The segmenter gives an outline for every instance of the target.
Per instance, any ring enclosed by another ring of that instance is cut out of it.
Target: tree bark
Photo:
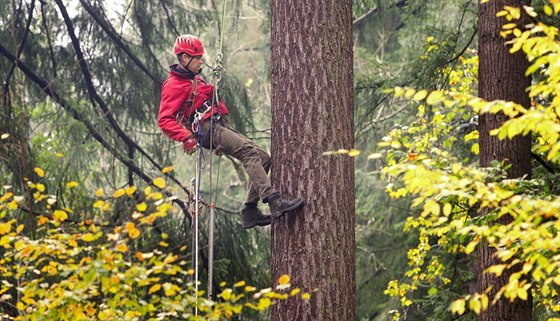
[[[272,225],[272,250],[271,269],[274,281],[284,274],[290,275],[292,285],[312,294],[309,302],[296,297],[280,302],[272,308],[272,321],[287,320],[355,320],[355,254],[354,163],[349,155],[324,156],[322,152],[354,147],[353,96],[352,5],[350,0],[275,0],[271,2],[272,20],[271,36],[272,80],[272,183],[287,198],[302,196],[305,201],[304,207],[275,220]]]
[[[499,34],[502,25],[507,22],[504,18],[496,18],[496,13],[502,10],[506,5],[521,8],[525,5],[530,5],[530,1],[520,0],[495,0],[479,5],[479,21],[478,25],[479,47],[479,96],[487,100],[503,100],[515,102],[529,108],[530,100],[525,91],[530,84],[530,79],[525,76],[525,72],[528,66],[528,62],[522,52],[513,55],[509,53],[505,40]],[[502,114],[483,114],[479,116],[480,152],[480,165],[488,168],[493,160],[504,161],[512,166],[508,172],[509,178],[530,177],[531,171],[531,143],[530,136],[520,137],[501,141],[495,136],[490,136],[489,131],[502,125],[508,118]],[[512,303],[503,298],[480,314],[479,321],[532,321],[532,296],[527,301],[517,300]],[[501,287],[507,283],[510,276],[516,269],[507,270],[499,277],[482,272],[491,265],[502,263],[495,256],[495,249],[490,248],[486,245],[481,245],[478,249],[478,291],[481,293],[491,285],[490,302]],[[495,224],[506,224],[512,221],[510,217],[503,217]],[[525,22],[523,18],[519,23],[521,28]]]

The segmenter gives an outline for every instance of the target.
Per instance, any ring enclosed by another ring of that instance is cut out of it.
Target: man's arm
[[[192,132],[184,127],[178,122],[176,117],[187,97],[191,96],[192,86],[187,82],[180,84],[174,84],[166,81],[163,86],[162,90],[159,113],[158,116],[158,124],[161,130],[168,136],[176,141],[183,142],[191,136]]]

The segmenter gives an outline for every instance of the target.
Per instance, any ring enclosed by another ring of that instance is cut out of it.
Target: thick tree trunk
[[[503,10],[505,5],[521,8],[525,5],[530,5],[530,1],[518,0],[495,0],[479,5],[479,21],[478,25],[479,47],[479,96],[487,100],[502,100],[513,101],[527,107],[531,104],[525,90],[530,84],[530,79],[524,76],[528,63],[523,53],[512,55],[508,52],[508,47],[504,44],[505,40],[499,35],[501,27],[505,20],[496,18],[496,12]],[[530,176],[531,170],[530,154],[531,146],[530,136],[518,137],[511,140],[500,141],[496,136],[490,136],[489,132],[493,129],[499,127],[507,118],[502,114],[482,114],[479,120],[480,144],[480,163],[482,167],[488,167],[493,160],[505,161],[512,166],[507,175],[511,178],[517,178],[525,175]],[[517,300],[512,303],[503,298],[479,315],[479,321],[530,321],[532,317],[532,297],[525,301]],[[491,302],[494,295],[508,280],[513,270],[505,271],[499,279],[492,274],[482,273],[485,269],[494,264],[498,264],[499,260],[494,256],[495,250],[485,245],[478,248],[478,291],[482,292],[491,286]],[[510,217],[505,217],[497,224],[503,224],[509,221]]]
[[[348,0],[273,0],[271,4],[272,18],[272,168],[272,183],[286,197],[302,196],[306,202],[303,208],[274,221],[272,227],[272,251],[271,268],[274,281],[284,274],[290,274],[293,286],[308,292],[316,290],[308,302],[297,297],[281,302],[272,308],[272,321],[287,320],[355,320],[354,164],[352,159],[346,155],[336,156],[324,156],[323,152],[342,148],[351,149],[354,143],[353,104],[352,2]]]

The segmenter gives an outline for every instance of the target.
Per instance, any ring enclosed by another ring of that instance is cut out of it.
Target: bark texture
[[[351,0],[273,0],[271,4],[272,16],[271,36],[272,78],[272,184],[286,197],[302,196],[305,200],[304,207],[272,222],[272,250],[271,269],[274,281],[284,274],[290,275],[292,285],[312,294],[310,301],[303,301],[298,297],[283,301],[273,307],[272,321],[287,320],[355,320],[355,271],[354,160],[346,155],[324,156],[322,152],[354,147],[353,91],[352,6]]]
[[[500,100],[513,101],[526,107],[530,107],[530,100],[525,91],[530,84],[530,79],[524,76],[528,63],[523,53],[510,54],[504,38],[499,35],[502,26],[507,20],[496,17],[496,13],[502,10],[506,5],[521,8],[525,5],[530,5],[530,1],[518,0],[495,0],[479,5],[479,23],[478,27],[479,45],[479,96],[487,100]],[[500,141],[496,136],[490,136],[489,132],[493,129],[499,127],[507,118],[502,114],[482,114],[479,119],[480,145],[480,163],[482,167],[488,167],[493,160],[505,161],[511,165],[507,175],[511,178],[517,178],[525,175],[530,176],[531,170],[531,161],[530,157],[531,143],[529,136]],[[512,303],[505,299],[499,300],[496,304],[492,305],[478,317],[480,321],[532,321],[532,298],[526,301],[517,300]],[[508,280],[514,269],[505,271],[499,278],[491,274],[481,272],[489,266],[500,263],[494,256],[495,250],[485,245],[478,248],[478,290],[481,294],[487,287],[492,287],[490,294],[491,303],[494,295]],[[510,217],[502,217],[498,225],[510,222]],[[525,18],[518,23],[522,26],[525,22]]]

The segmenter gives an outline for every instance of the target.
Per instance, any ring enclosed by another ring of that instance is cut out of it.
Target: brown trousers
[[[219,120],[214,120],[208,119],[202,123],[202,146],[208,149],[211,135],[213,139],[213,144],[212,148],[217,152],[231,156],[241,161],[245,170],[249,177],[247,188],[246,203],[256,203],[260,200],[263,200],[276,191],[271,185],[267,174],[270,168],[271,162],[271,158],[268,153],[246,137],[229,126],[227,117],[221,116]],[[210,131],[214,126],[214,132]]]

